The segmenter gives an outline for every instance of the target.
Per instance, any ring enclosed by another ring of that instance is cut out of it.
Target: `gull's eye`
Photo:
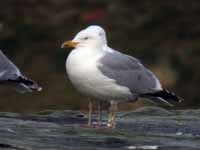
[[[89,39],[89,37],[85,37],[82,39],[87,40]]]

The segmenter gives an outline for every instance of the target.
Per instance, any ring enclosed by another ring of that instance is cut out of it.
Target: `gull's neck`
[[[113,52],[115,51],[107,45],[106,44],[103,46],[103,50],[106,52],[114,53]]]

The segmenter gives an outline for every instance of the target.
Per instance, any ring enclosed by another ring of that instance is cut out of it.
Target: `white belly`
[[[99,71],[97,66],[101,64],[96,61],[104,55],[103,53],[92,55],[93,54],[88,55],[87,53],[81,54],[81,52],[77,53],[74,49],[70,54],[66,62],[66,66],[67,72],[68,75],[70,80],[76,89],[82,93],[88,96],[94,97],[98,99],[108,100],[112,100],[117,99],[115,100],[129,99],[132,95],[130,91],[127,87],[121,86],[116,84],[115,80],[109,78],[105,76]]]

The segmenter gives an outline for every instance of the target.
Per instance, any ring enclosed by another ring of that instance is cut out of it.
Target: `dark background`
[[[166,1],[156,0],[152,1],[148,0],[72,0],[6,0],[1,2],[0,9],[0,47],[7,56],[27,75],[41,84],[44,90],[39,93],[34,93],[20,94],[10,90],[3,90],[0,94],[0,111],[30,112],[48,109],[81,109],[86,107],[86,99],[78,94],[73,88],[67,79],[65,71],[65,60],[70,50],[60,48],[61,44],[66,40],[70,40],[80,30],[90,25],[96,24],[102,26],[107,32],[108,45],[138,58],[158,76],[165,88],[172,90],[185,99],[184,103],[180,104],[177,108],[197,108],[200,104],[199,98],[200,68],[200,4],[200,0],[180,0]]]

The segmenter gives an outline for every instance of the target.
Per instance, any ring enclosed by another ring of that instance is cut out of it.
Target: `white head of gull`
[[[109,117],[108,126],[113,127],[115,123],[115,113],[117,106],[118,102],[132,101],[136,101],[138,97],[148,97],[152,101],[159,100],[168,104],[171,105],[169,101],[172,100],[180,102],[180,100],[175,94],[163,89],[159,81],[155,75],[149,70],[143,66],[139,60],[133,57],[119,52],[111,48],[107,44],[106,35],[103,28],[95,25],[96,26],[90,26],[82,30],[76,35],[72,41],[67,41],[62,44],[62,48],[75,47],[70,53],[66,61],[66,68],[68,76],[70,80],[76,89],[80,92],[91,98],[96,99],[100,101],[111,101],[111,111]],[[88,123],[88,127],[92,125],[91,118],[91,110],[90,111]],[[90,101],[90,106],[90,110],[92,106]]]

